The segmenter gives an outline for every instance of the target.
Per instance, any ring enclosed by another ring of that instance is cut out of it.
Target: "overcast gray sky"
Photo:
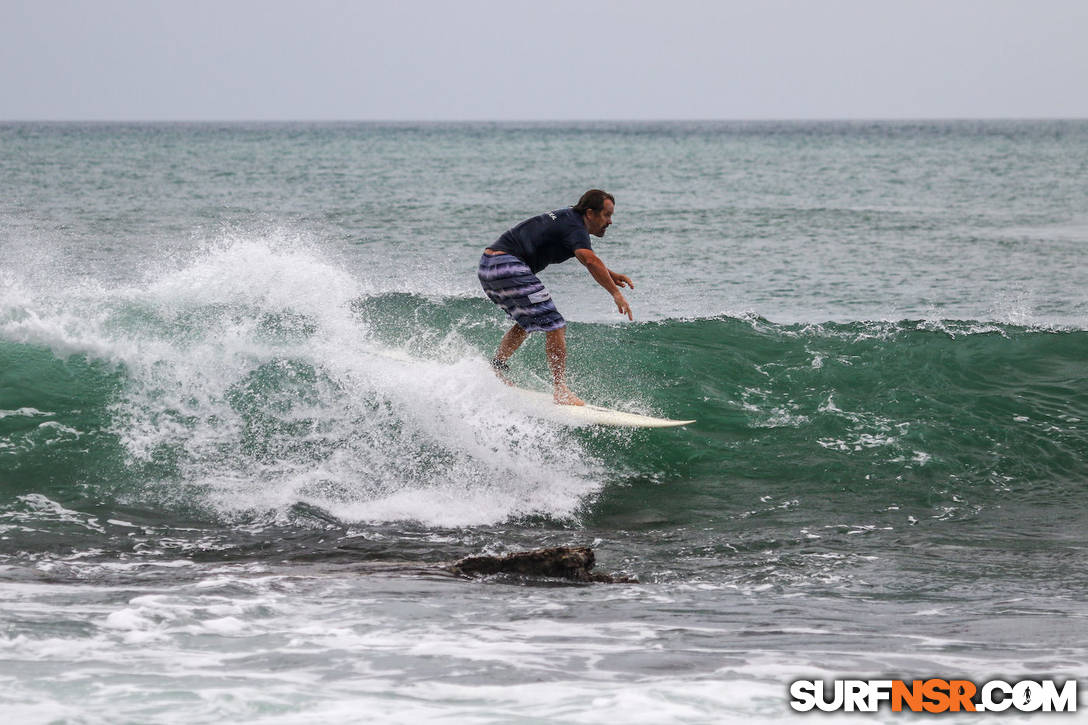
[[[335,0],[0,0],[0,120],[403,120],[728,119],[1088,117],[1088,0],[701,0],[646,0],[382,2]]]

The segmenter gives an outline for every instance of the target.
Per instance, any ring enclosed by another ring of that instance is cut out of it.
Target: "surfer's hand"
[[[626,275],[609,272],[614,283],[619,287],[627,287],[633,289],[634,285],[630,278]]]
[[[613,298],[617,306],[618,311],[622,314],[626,314],[630,320],[633,320],[633,314],[629,304],[623,295],[618,291],[614,293]]]

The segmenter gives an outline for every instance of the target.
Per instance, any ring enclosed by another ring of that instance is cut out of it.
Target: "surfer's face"
[[[599,212],[592,209],[587,210],[585,214],[585,219],[588,232],[594,236],[603,237],[606,229],[612,222],[612,217],[614,210],[614,203],[608,199],[604,199],[603,208]]]

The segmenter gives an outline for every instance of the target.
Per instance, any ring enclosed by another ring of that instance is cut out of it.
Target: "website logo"
[[[876,712],[886,706],[893,712],[917,712],[934,713],[957,712],[1002,712],[1010,709],[1021,712],[1076,712],[1078,699],[1078,684],[1076,680],[1068,680],[1060,684],[1054,680],[1024,680],[1012,683],[1001,680],[991,680],[980,685],[968,680],[932,678],[926,680],[844,679],[827,682],[820,680],[798,680],[790,684],[791,709],[800,712],[818,711],[829,712]]]

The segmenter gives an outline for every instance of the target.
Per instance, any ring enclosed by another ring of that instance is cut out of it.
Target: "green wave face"
[[[108,490],[123,466],[124,452],[116,436],[110,432],[110,405],[123,384],[122,376],[108,365],[93,362],[82,356],[59,358],[47,348],[0,341],[0,457],[3,473],[0,483],[5,498],[25,492],[47,493],[69,500],[100,495]]]
[[[956,323],[893,323],[782,327],[755,320],[714,319],[648,325],[639,330],[630,365],[644,374],[636,385],[657,390],[654,404],[671,413],[699,418],[700,423],[668,443],[636,449],[632,466],[657,471],[728,506],[733,490],[759,489],[779,500],[798,496],[830,517],[844,501],[843,493],[856,495],[843,512],[910,507],[920,516],[969,516],[978,506],[1017,501],[1081,506],[1080,497],[1088,473],[1085,416],[1088,400],[1084,386],[1088,334],[1081,332],[1061,332]],[[668,371],[653,361],[670,360]]]

